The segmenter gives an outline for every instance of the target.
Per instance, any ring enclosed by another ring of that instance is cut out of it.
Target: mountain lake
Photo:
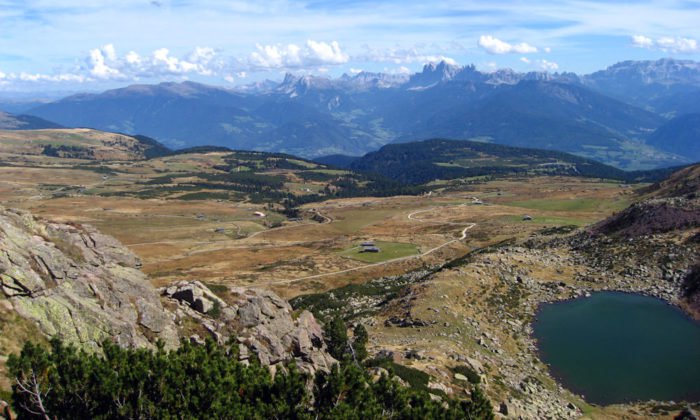
[[[540,305],[533,327],[540,357],[548,365],[553,376],[572,392],[583,396],[589,402],[601,405],[648,400],[700,401],[700,323],[690,318],[680,309],[655,298],[619,292],[595,292],[590,297]]]

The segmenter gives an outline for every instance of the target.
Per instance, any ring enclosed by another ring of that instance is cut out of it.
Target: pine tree
[[[348,340],[346,324],[345,323],[340,316],[336,316],[331,321],[327,330],[327,344],[329,353],[337,360],[342,360],[345,358],[348,345]]]
[[[363,325],[358,323],[353,330],[353,340],[352,344],[353,350],[353,354],[356,362],[361,362],[365,360],[368,356],[368,352],[366,347],[368,342],[368,334],[366,329]]]

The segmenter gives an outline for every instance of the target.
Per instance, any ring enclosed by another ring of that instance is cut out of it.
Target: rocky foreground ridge
[[[149,347],[159,340],[169,347],[177,346],[179,340],[203,341],[207,337],[223,342],[231,339],[238,340],[241,360],[257,357],[265,366],[293,360],[301,370],[312,373],[319,369],[327,370],[335,361],[326,351],[322,330],[310,312],[304,311],[294,317],[288,303],[271,292],[239,288],[229,289],[221,286],[216,295],[200,282],[182,282],[158,291],[151,285],[147,276],[141,272],[139,259],[115,239],[87,225],[60,224],[37,219],[27,212],[0,207],[0,282],[1,324],[9,311],[11,315],[35,325],[45,337],[57,337],[85,348],[98,349],[104,340],[111,340],[124,347]]]

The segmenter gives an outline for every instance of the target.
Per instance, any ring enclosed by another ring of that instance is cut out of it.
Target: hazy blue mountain
[[[582,83],[608,95],[638,106],[645,107],[658,112],[681,114],[686,112],[675,107],[673,103],[676,97],[685,95],[689,91],[700,92],[700,63],[688,60],[662,59],[654,61],[624,61],[584,77]]]
[[[700,113],[696,114],[688,114],[677,117],[669,121],[657,129],[648,139],[648,143],[658,149],[685,156],[695,162],[700,162]]]

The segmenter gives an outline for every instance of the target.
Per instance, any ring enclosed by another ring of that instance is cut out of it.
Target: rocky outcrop
[[[254,356],[264,365],[274,366],[294,360],[298,368],[307,373],[312,374],[318,370],[327,371],[336,361],[327,353],[322,330],[313,315],[307,311],[303,311],[297,315],[288,303],[272,292],[259,289],[230,288],[220,293],[221,297],[216,295],[199,281],[178,283],[161,289],[161,294],[179,303],[179,308],[175,311],[178,323],[182,324],[193,318],[200,321],[212,338],[222,343],[232,338],[239,342],[239,360],[248,360]],[[197,342],[200,337],[193,337]]]
[[[156,290],[138,268],[140,264],[137,257],[113,238],[100,233],[90,226],[62,224],[41,221],[24,211],[0,209],[0,289],[5,303],[23,319],[31,320],[46,337],[58,337],[82,347],[97,349],[106,338],[126,347],[149,346],[160,339],[169,347],[177,346],[180,337],[187,337],[196,342],[202,342],[207,335],[222,344],[231,340],[238,343],[240,360],[256,357],[262,364],[275,368],[281,363],[295,361],[300,370],[312,374],[319,370],[328,371],[336,361],[327,353],[322,329],[310,311],[295,313],[289,304],[274,293],[264,290],[220,287],[216,294],[199,281],[184,281]]]
[[[146,346],[159,339],[171,346],[177,345],[178,337],[172,317],[163,309],[157,293],[145,275],[136,268],[140,265],[138,258],[113,238],[100,233],[90,226],[86,226],[41,222],[27,212],[0,208],[0,285],[2,293],[8,298],[16,312],[24,318],[32,320],[46,336],[56,336],[73,343],[95,348],[105,339],[111,339],[123,346]]]

